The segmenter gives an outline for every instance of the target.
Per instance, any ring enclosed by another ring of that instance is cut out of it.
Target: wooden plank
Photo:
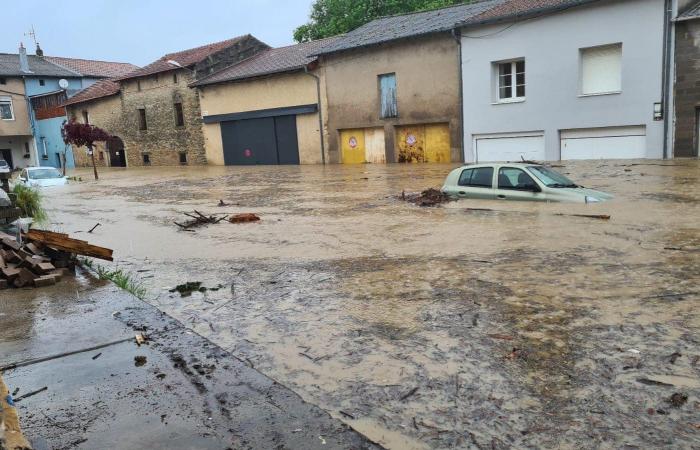
[[[80,255],[92,257],[109,261],[113,261],[113,250],[89,244],[85,241],[70,238],[64,234],[49,232],[42,230],[30,230],[25,236],[26,239],[48,245],[56,249],[61,250]]]

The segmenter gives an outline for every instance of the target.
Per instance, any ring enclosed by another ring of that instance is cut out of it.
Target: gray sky
[[[293,43],[292,33],[295,28],[307,21],[312,0],[90,0],[83,2],[55,0],[24,0],[20,1],[2,1],[3,26],[0,52],[16,53],[19,43],[23,41],[30,54],[34,52],[33,40],[25,35],[33,24],[39,42],[46,55],[128,62],[142,66],[169,52],[182,50],[250,33],[273,47]]]

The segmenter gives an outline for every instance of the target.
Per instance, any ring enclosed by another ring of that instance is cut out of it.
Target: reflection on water
[[[697,414],[699,364],[700,224],[700,164],[696,161],[596,161],[569,163],[559,170],[580,184],[615,194],[614,201],[592,205],[462,201],[424,210],[394,199],[401,192],[440,186],[452,166],[440,165],[160,168],[105,172],[100,183],[84,183],[48,193],[55,225],[68,233],[91,228],[96,221],[103,224],[90,240],[113,248],[121,266],[140,271],[154,304],[347,423],[391,448],[507,447],[687,447],[698,443]],[[261,223],[240,225],[223,223],[186,234],[171,223],[192,208],[205,213],[255,212],[262,217]],[[224,284],[232,288],[182,299],[164,289],[190,280],[208,285]],[[665,400],[677,390],[693,399],[683,408],[672,408]],[[568,214],[610,214],[610,222],[572,216]],[[674,389],[640,383],[638,379],[666,380]],[[220,198],[231,206],[217,208]],[[467,211],[470,207],[495,211]]]

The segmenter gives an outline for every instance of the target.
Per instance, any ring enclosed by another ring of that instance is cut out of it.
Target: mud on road
[[[398,200],[397,194],[439,186],[452,166],[430,165],[222,168],[158,168],[103,171],[101,181],[76,184],[47,193],[54,228],[71,233],[89,230],[97,221],[103,225],[90,235],[91,242],[113,248],[120,267],[135,272],[149,289],[148,301],[363,433],[390,448],[509,447],[572,448],[690,448],[700,445],[700,287],[700,166],[697,161],[568,162],[561,170],[579,183],[615,194],[616,200],[598,205],[578,205],[461,201],[424,209]],[[231,224],[224,222],[187,233],[172,223],[194,208],[205,214],[253,212],[263,218],[259,223]],[[182,297],[171,288],[196,280],[206,287],[225,287]],[[610,214],[608,222],[568,214]]]

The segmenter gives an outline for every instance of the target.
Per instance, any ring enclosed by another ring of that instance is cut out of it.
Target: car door
[[[495,195],[496,199],[522,201],[546,201],[546,197],[541,188],[531,176],[527,172],[522,169],[517,167],[502,166],[498,168]]]
[[[483,166],[464,169],[460,175],[457,188],[457,196],[460,198],[483,199],[494,199],[495,195],[493,182],[494,180],[494,167],[490,166]]]

